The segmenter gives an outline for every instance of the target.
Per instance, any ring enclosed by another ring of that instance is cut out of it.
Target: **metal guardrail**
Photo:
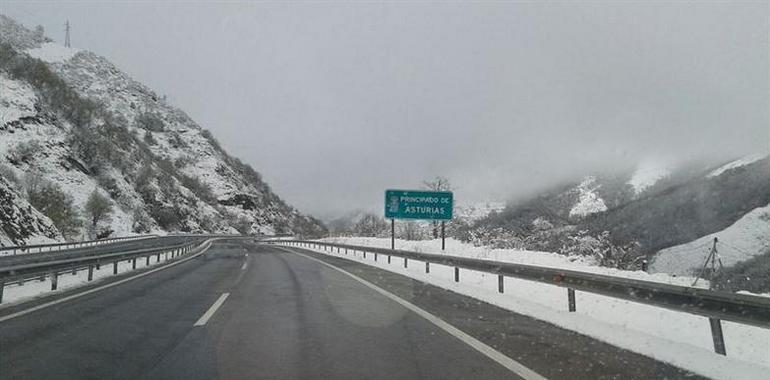
[[[729,321],[764,328],[770,328],[770,298],[766,297],[696,288],[575,271],[438,254],[432,254],[390,249],[300,240],[267,241],[273,245],[277,243],[293,246],[327,250],[348,253],[348,251],[367,253],[372,253],[374,261],[378,261],[378,255],[386,255],[389,264],[392,256],[403,258],[405,268],[410,260],[425,262],[425,272],[429,273],[431,263],[454,267],[455,281],[460,282],[460,269],[498,274],[498,292],[504,293],[504,277],[512,277],[567,288],[568,309],[573,313],[576,309],[575,290],[654,306],[680,312],[693,314],[709,318],[715,350],[718,354],[726,355],[721,325],[721,320]]]
[[[101,265],[113,264],[113,275],[118,274],[118,265],[121,261],[128,260],[132,262],[132,269],[136,269],[138,258],[145,258],[145,266],[149,266],[153,255],[156,263],[160,262],[162,254],[165,260],[170,260],[191,252],[195,246],[201,244],[201,239],[195,239],[189,242],[168,246],[154,247],[122,252],[113,252],[100,255],[83,256],[51,260],[43,262],[20,264],[0,268],[0,304],[2,301],[3,291],[6,286],[16,283],[21,284],[32,279],[40,279],[51,278],[51,291],[56,290],[58,286],[58,276],[62,273],[72,272],[74,274],[81,270],[88,270],[87,281],[92,281],[94,269],[99,270]]]
[[[0,255],[1,255],[10,251],[13,256],[19,253],[35,253],[55,251],[105,244],[119,241],[123,241],[143,239],[147,238],[158,237],[158,235],[137,235],[133,236],[84,241],[46,244],[0,247]]]

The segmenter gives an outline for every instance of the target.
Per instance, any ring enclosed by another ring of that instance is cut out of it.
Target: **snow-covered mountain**
[[[590,175],[541,193],[534,197],[510,203],[503,211],[482,219],[458,234],[459,238],[485,244],[492,242],[499,246],[502,240],[511,241],[510,247],[523,247],[571,254],[622,255],[626,265],[641,265],[640,257],[652,258],[661,251],[652,268],[658,272],[688,273],[693,265],[703,261],[703,251],[695,249],[717,236],[725,242],[723,262],[728,265],[762,254],[767,250],[770,227],[767,207],[770,201],[770,157],[766,153],[750,155],[727,162],[712,164],[697,163],[670,165],[654,160],[643,163],[625,173]]]
[[[107,197],[114,205],[111,219],[99,223],[99,233],[121,234],[180,231],[191,232],[232,232],[259,233],[290,232],[309,235],[321,235],[326,228],[318,221],[302,214],[279,198],[252,168],[226,153],[210,133],[150,89],[131,78],[104,58],[90,52],[63,47],[52,42],[39,32],[29,30],[7,17],[0,15],[0,167],[0,175],[5,175],[16,205],[22,208],[26,190],[26,176],[57,185],[72,199],[74,207],[82,214],[88,197],[95,192]],[[5,240],[18,244],[27,243],[40,234],[29,233],[6,234]],[[46,227],[45,218],[40,218],[37,230],[50,239],[61,240],[61,234]],[[18,217],[0,215],[3,229],[18,222]]]
[[[689,275],[698,271],[706,259],[713,245],[714,238],[718,239],[717,246],[717,256],[725,266],[732,266],[736,264],[770,252],[770,203],[762,207],[753,208],[732,224],[725,228],[711,233],[689,242],[664,249],[658,252],[651,266],[652,271],[683,275]],[[737,174],[750,169],[753,165],[769,158],[760,154],[752,154],[727,163],[710,172],[706,177],[718,181],[720,176]],[[768,165],[760,166],[761,170],[768,170]],[[770,193],[770,189],[765,188],[765,193]],[[764,175],[770,175],[769,171]]]

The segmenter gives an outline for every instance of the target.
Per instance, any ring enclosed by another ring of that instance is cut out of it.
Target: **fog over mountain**
[[[601,169],[629,169],[649,160],[671,164],[694,160],[720,161],[770,149],[768,2],[650,4],[642,2],[543,3],[297,4],[269,3],[183,4],[4,1],[0,10],[31,28],[40,23],[57,42],[63,41],[65,19],[72,23],[72,46],[100,53],[135,78],[152,86],[216,135],[229,152],[258,169],[279,194],[301,210],[322,215],[344,213],[352,209],[379,209],[384,188],[418,187],[424,178],[445,175],[457,186],[457,200],[503,199],[519,196]]]

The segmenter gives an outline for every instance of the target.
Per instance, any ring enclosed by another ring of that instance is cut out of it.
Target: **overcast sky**
[[[65,19],[72,23],[72,46],[99,53],[170,100],[215,134],[229,152],[254,166],[283,198],[307,212],[325,216],[357,208],[380,210],[385,188],[418,188],[422,179],[440,174],[455,183],[457,201],[476,201],[521,195],[566,178],[604,167],[652,159],[676,161],[709,154],[729,156],[770,150],[769,2],[639,2],[473,2],[259,3],[47,1],[43,2],[3,0],[0,11],[31,27],[40,23],[54,40],[63,42]]]

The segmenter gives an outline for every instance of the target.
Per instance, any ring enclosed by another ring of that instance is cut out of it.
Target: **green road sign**
[[[402,219],[443,220],[451,220],[453,211],[453,192],[447,192],[421,191],[407,190],[386,190],[385,195],[385,218]]]

